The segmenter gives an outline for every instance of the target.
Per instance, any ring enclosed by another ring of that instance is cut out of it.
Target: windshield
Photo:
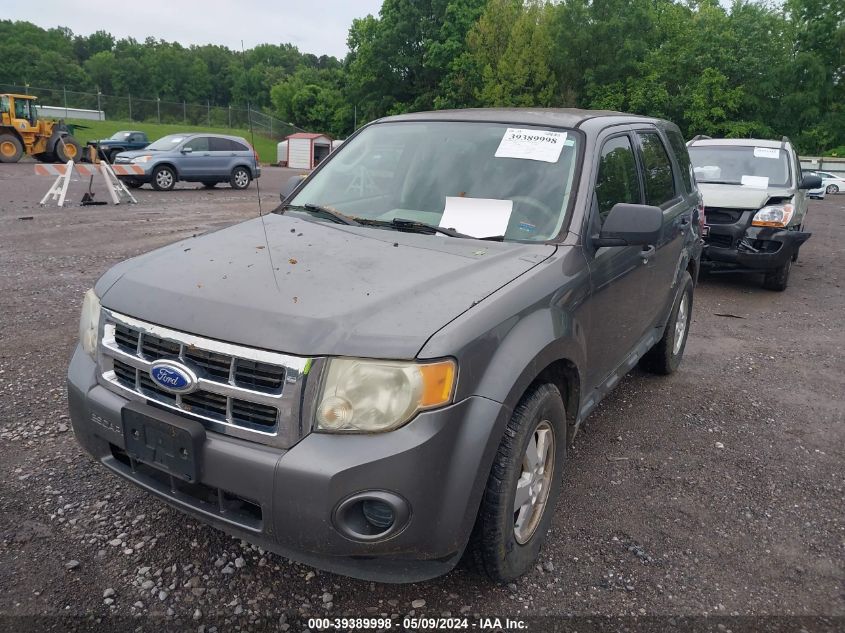
[[[123,140],[129,137],[131,133],[132,132],[117,132],[110,137],[110,140]]]
[[[291,208],[318,205],[358,220],[392,221],[398,219],[436,225],[475,237],[503,236],[515,240],[546,240],[555,237],[560,230],[572,191],[579,139],[574,132],[544,128],[517,129],[506,124],[422,121],[418,122],[389,122],[370,126],[339,148],[336,154],[290,202]]]
[[[698,183],[719,183],[752,186],[764,188],[770,186],[788,186],[790,182],[790,172],[787,152],[783,149],[748,146],[690,146],[689,153]]]
[[[185,135],[180,135],[169,135],[161,138],[147,146],[144,150],[168,150],[173,149],[186,138]]]

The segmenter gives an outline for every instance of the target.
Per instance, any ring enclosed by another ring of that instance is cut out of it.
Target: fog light
[[[364,516],[368,522],[377,528],[385,530],[393,524],[394,520],[394,512],[388,504],[378,500],[367,499],[363,501],[362,508]]]

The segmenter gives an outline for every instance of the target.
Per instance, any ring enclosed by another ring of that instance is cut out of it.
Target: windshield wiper
[[[285,205],[283,211],[289,208],[300,210],[310,213],[315,216],[330,220],[339,224],[355,226],[360,226],[360,223],[351,217],[332,210],[323,206],[310,203],[306,203],[303,205]]]
[[[400,218],[395,218],[389,221],[379,220],[359,219],[359,223],[363,225],[380,227],[394,229],[404,232],[409,232],[427,234],[432,235],[438,233],[451,237],[457,238],[502,241],[505,236],[494,236],[478,238],[441,226],[423,222]]]

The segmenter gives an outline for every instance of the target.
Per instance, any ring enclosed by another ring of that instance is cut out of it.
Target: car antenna
[[[260,186],[257,177],[254,181],[256,186],[259,215],[261,221],[265,242],[266,251],[269,259],[273,276],[274,282],[278,291],[280,291],[278,280],[271,250],[269,243],[264,215],[262,209]],[[251,113],[251,103],[248,96],[247,100],[248,124],[250,135],[250,140],[256,164],[256,168],[258,168],[258,156],[256,148],[255,150],[254,129]],[[241,40],[241,47],[244,66],[244,71],[246,71],[246,60],[243,40]]]

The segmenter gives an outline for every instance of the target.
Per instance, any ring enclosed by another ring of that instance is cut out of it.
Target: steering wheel
[[[545,234],[554,229],[558,219],[558,214],[554,212],[551,208],[536,198],[525,196],[516,196],[512,198],[515,208],[517,204],[527,206],[539,211],[542,216],[542,221],[547,225],[542,227],[545,230],[540,230],[541,227],[537,226],[537,234],[541,235]]]

